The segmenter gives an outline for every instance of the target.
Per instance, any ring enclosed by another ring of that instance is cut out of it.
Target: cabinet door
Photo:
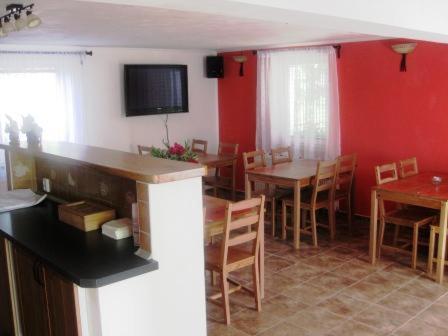
[[[11,300],[9,279],[8,270],[6,250],[6,241],[4,238],[0,238],[0,308],[0,335],[10,336],[14,335],[14,325],[12,309],[12,304]]]
[[[46,302],[45,286],[41,267],[36,258],[22,249],[14,246],[14,260],[16,271],[16,278],[19,304],[20,308],[20,316],[23,334],[27,336],[45,336],[50,335],[49,320]]]
[[[44,272],[45,284],[51,332],[53,336],[74,336],[80,334],[80,328],[78,308],[77,292],[74,284],[61,276],[47,267],[44,267]]]

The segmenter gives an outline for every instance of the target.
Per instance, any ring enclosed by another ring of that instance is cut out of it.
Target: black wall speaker
[[[207,78],[222,78],[224,77],[223,58],[222,56],[207,56],[206,59],[206,74]]]

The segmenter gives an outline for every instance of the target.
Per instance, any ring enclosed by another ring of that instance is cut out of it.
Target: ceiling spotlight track
[[[21,30],[27,27],[30,28],[35,28],[41,24],[41,20],[38,16],[33,13],[34,4],[30,4],[25,6],[21,4],[8,4],[6,8],[7,13],[0,17],[0,38],[6,36],[12,32]]]

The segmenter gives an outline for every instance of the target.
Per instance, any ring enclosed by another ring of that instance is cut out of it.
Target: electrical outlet
[[[48,193],[51,191],[50,179],[46,178],[43,178],[42,182],[43,184],[43,190]]]

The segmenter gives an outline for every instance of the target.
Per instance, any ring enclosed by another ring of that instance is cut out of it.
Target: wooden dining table
[[[211,168],[218,169],[224,167],[231,167],[231,174],[230,178],[231,180],[231,184],[230,188],[232,193],[232,199],[235,200],[236,186],[236,165],[238,156],[234,154],[220,154],[198,153],[197,161],[201,164],[205,166],[209,169]]]
[[[205,243],[209,243],[213,237],[221,235],[224,233],[225,218],[226,206],[229,201],[224,199],[217,198],[212,196],[204,195],[203,198],[203,204],[205,209],[204,232],[204,239]],[[264,235],[263,230],[261,230],[260,243],[259,263],[260,277],[260,289],[261,297],[264,297],[265,278],[264,261],[265,258],[264,253]]]
[[[371,264],[376,264],[378,249],[378,208],[379,200],[389,201],[435,209],[440,211],[440,219],[439,224],[440,228],[437,255],[436,281],[442,284],[444,269],[444,261],[446,246],[447,220],[448,212],[448,173],[426,172],[381,185],[373,187],[371,193],[371,209],[370,232],[369,255]],[[432,181],[433,176],[438,176],[442,178],[442,182],[436,186]]]
[[[311,184],[316,172],[318,160],[306,160],[303,159],[279,164],[274,166],[258,167],[250,170],[246,170],[245,175],[245,195],[246,199],[251,199],[253,189],[252,185],[257,182],[267,184],[284,187],[289,187],[294,189],[294,209],[293,214],[294,228],[294,247],[299,250],[300,244],[300,189]]]

